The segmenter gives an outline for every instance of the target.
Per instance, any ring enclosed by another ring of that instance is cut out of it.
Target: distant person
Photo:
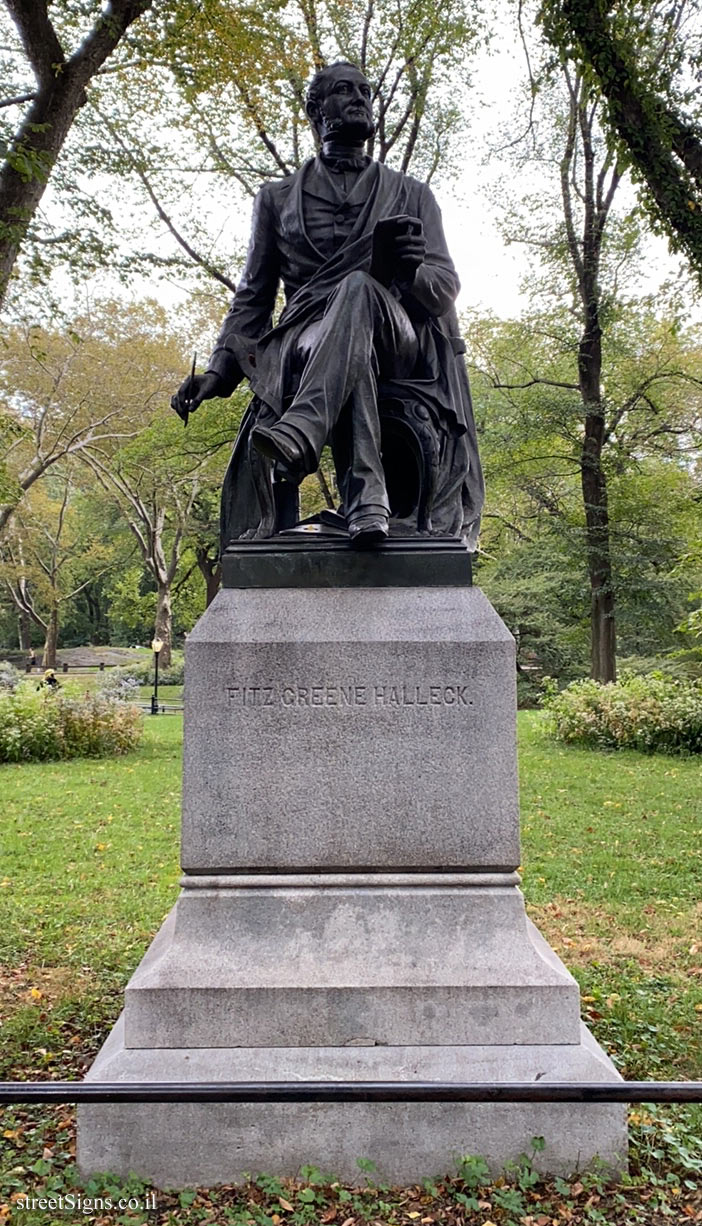
[[[39,689],[47,687],[51,690],[58,690],[60,686],[54,670],[50,668],[45,670],[43,677],[37,687]]]

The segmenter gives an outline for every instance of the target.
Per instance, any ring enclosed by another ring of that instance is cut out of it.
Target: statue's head
[[[316,72],[308,87],[306,99],[306,112],[321,141],[332,138],[348,143],[362,143],[374,134],[374,126],[372,116],[372,90],[367,78],[355,65],[340,60]]]

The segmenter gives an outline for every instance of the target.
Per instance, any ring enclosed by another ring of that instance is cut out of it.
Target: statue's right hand
[[[195,411],[204,400],[213,398],[221,394],[222,384],[221,376],[213,372],[207,372],[203,374],[188,376],[171,399],[171,408],[182,418]]]

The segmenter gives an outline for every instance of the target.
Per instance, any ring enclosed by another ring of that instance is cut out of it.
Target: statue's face
[[[331,136],[352,141],[366,139],[374,133],[370,84],[359,70],[342,64],[330,73],[326,80],[325,94],[319,105],[317,120],[322,139]]]

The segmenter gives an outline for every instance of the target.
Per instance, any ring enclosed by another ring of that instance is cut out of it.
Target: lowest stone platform
[[[254,548],[224,562],[228,583],[187,640],[182,859],[183,893],[127,987],[124,1013],[90,1071],[89,1081],[296,1081],[301,1080],[608,1081],[618,1078],[614,1067],[580,1022],[578,985],[527,919],[516,871],[519,860],[514,643],[482,592],[470,586],[466,559],[393,543],[387,554],[336,556],[337,587],[316,586],[322,542],[315,542],[315,559],[302,554],[300,587],[292,586],[295,548],[283,547],[279,563]],[[294,1175],[305,1162],[353,1181],[359,1157],[373,1159],[383,1179],[404,1184],[446,1171],[460,1154],[481,1154],[496,1171],[543,1135],[547,1146],[536,1158],[542,1169],[568,1173],[598,1157],[617,1170],[626,1163],[626,1112],[622,1106],[376,1104],[304,1105],[91,1105],[80,1108],[78,1158],[82,1171],[134,1172],[164,1187],[238,1181],[246,1172]]]

